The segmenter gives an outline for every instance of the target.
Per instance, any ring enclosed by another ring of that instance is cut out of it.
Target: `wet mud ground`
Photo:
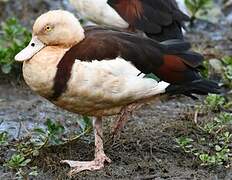
[[[169,179],[216,179],[231,179],[232,175],[231,169],[225,169],[224,167],[210,168],[201,167],[197,160],[183,152],[177,145],[175,138],[182,135],[198,133],[193,123],[194,105],[201,103],[201,100],[196,102],[186,97],[180,97],[151,105],[147,105],[135,112],[120,134],[113,140],[109,140],[111,136],[110,128],[113,118],[106,118],[104,121],[104,131],[105,149],[106,154],[112,159],[112,164],[106,165],[103,170],[95,172],[82,172],[72,179]],[[19,138],[27,133],[36,125],[42,125],[47,117],[60,121],[65,124],[71,131],[75,130],[77,116],[57,108],[45,100],[32,93],[22,82],[18,83],[11,80],[5,80],[1,79],[0,88],[0,117],[1,121],[0,128],[6,128],[15,138]],[[35,179],[69,179],[67,174],[70,169],[68,166],[58,163],[63,159],[82,160],[89,160],[93,159],[94,151],[94,146],[93,135],[92,134],[64,146],[56,146],[43,149],[38,157],[33,160],[32,165],[37,165],[39,169],[39,175]],[[13,179],[13,175],[3,167],[0,167],[0,179],[3,180]],[[7,150],[0,152],[1,156],[0,162],[2,166],[3,157],[7,156]],[[207,119],[207,116],[201,118]]]

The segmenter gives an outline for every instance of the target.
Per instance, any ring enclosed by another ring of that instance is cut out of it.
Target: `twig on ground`
[[[198,115],[199,111],[198,108],[195,112],[194,117],[194,122],[197,126],[198,122]]]
[[[157,175],[151,175],[143,176],[139,176],[134,179],[138,180],[148,180],[152,179],[157,178],[160,176],[156,174]]]
[[[17,135],[17,139],[19,139],[21,132],[22,126],[22,122],[20,120],[19,125],[19,127]]]

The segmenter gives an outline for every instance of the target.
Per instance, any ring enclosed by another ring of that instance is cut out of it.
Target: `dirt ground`
[[[177,145],[174,138],[179,136],[193,133],[197,133],[192,122],[192,116],[194,104],[202,102],[195,102],[188,98],[184,97],[180,97],[165,102],[161,102],[155,105],[146,105],[132,116],[121,134],[113,140],[108,141],[110,137],[110,130],[112,118],[105,118],[104,129],[105,150],[107,155],[112,159],[112,164],[106,165],[103,170],[95,172],[83,172],[72,179],[171,179],[208,179],[213,180],[224,179],[229,180],[232,176],[232,171],[223,167],[213,168],[206,168],[199,166],[199,163],[192,157],[185,154]],[[45,100],[32,93],[22,82],[18,83],[7,80],[1,79],[0,88],[0,111],[1,127],[7,128],[15,138],[20,137],[35,125],[43,124],[46,117],[53,118],[67,124],[74,130],[76,120],[77,116],[62,110],[55,107]],[[33,161],[31,165],[37,165],[39,169],[39,174],[35,179],[60,179],[69,179],[67,173],[70,168],[59,163],[61,159],[84,160],[89,160],[93,159],[94,147],[93,135],[90,135],[65,146],[58,146],[45,149],[41,152],[40,156]],[[0,179],[3,180],[13,179],[13,175],[0,166]],[[5,152],[1,152],[1,155],[7,156]],[[20,122],[21,124],[20,132],[18,132]],[[0,162],[2,165],[2,158]]]

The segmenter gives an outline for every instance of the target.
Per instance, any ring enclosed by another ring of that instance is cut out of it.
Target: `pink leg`
[[[113,126],[112,130],[112,134],[113,136],[117,135],[119,131],[123,128],[125,124],[128,120],[128,116],[132,114],[128,111],[127,110],[126,108],[123,108],[120,115],[118,116],[116,121]]]
[[[105,155],[103,147],[103,142],[102,138],[103,134],[102,125],[102,118],[99,117],[95,119],[94,118],[93,123],[95,138],[95,159],[92,161],[77,161],[65,160],[60,162],[62,163],[66,163],[70,165],[73,169],[69,172],[69,176],[71,176],[85,170],[91,170],[89,171],[99,170],[103,168],[104,167],[104,163],[105,161],[109,163],[111,163],[111,160]]]
[[[123,108],[121,111],[121,113],[118,117],[116,121],[113,126],[112,131],[113,136],[117,135],[119,131],[123,128],[125,124],[128,120],[128,118],[133,112],[135,110],[141,107],[142,105],[143,104],[138,104],[134,103],[136,104],[132,104]]]

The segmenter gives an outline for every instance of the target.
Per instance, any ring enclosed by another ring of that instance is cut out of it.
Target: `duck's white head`
[[[60,46],[66,48],[72,47],[73,45],[78,43],[84,39],[84,31],[77,18],[71,13],[67,11],[61,10],[54,10],[46,13],[37,18],[37,19],[34,24],[33,28],[33,32],[32,39],[27,47],[15,56],[15,60],[18,61],[25,61],[30,59],[37,53],[45,47],[48,46]]]

